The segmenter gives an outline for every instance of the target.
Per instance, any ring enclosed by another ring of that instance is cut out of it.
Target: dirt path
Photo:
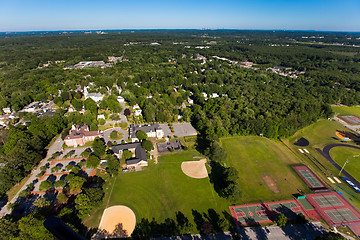
[[[153,138],[151,141],[154,147],[154,150],[153,150],[149,153],[153,156],[155,164],[159,163],[158,162],[158,158],[159,154],[157,147],[155,138],[154,140]]]
[[[281,193],[280,192],[274,180],[269,176],[265,176],[264,175],[263,180],[269,189],[273,192],[277,194],[277,193]]]

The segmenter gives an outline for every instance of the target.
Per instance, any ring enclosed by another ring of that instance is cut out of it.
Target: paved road
[[[313,239],[326,233],[328,233],[320,222],[312,223],[314,227],[309,227],[307,228],[303,225],[298,224],[296,225],[287,225],[284,227],[272,226],[268,227],[270,233],[266,233],[265,227],[253,227],[239,228],[238,232],[240,239],[253,240],[263,239],[276,240],[304,239]],[[214,234],[202,235],[198,234],[194,235],[181,236],[165,238],[154,238],[160,240],[218,240],[216,239],[224,240],[233,239],[229,231],[224,233],[218,233]]]
[[[333,119],[341,124],[347,128],[357,133],[360,133],[360,125],[350,125],[341,119],[337,117],[334,117]]]
[[[330,144],[325,146],[323,150],[316,148],[317,151],[334,166],[340,171],[342,167],[343,166],[340,166],[334,161],[330,155],[330,150],[335,147],[348,147],[358,149],[360,150],[360,147],[348,144],[344,144],[338,143],[336,144]],[[342,173],[344,175],[359,188],[360,188],[360,183],[354,178],[345,170],[343,170]]]
[[[122,128],[116,127],[114,128],[112,128],[108,129],[103,132],[103,137],[106,144],[109,141],[114,141],[109,138],[110,133],[115,130],[116,131],[122,133],[124,135],[122,139],[118,140],[114,140],[118,143],[121,143],[122,140],[126,141],[128,139],[129,135],[129,131],[127,130],[123,130]]]
[[[7,210],[7,206],[9,203],[13,203],[18,199],[18,195],[21,191],[25,190],[27,185],[33,182],[36,183],[37,177],[35,176],[41,172],[40,167],[45,165],[46,163],[47,165],[47,159],[54,153],[58,151],[61,151],[63,143],[64,143],[60,136],[59,136],[49,149],[47,155],[47,157],[41,161],[37,168],[33,169],[33,170],[29,179],[28,180],[18,192],[14,197],[13,199],[9,200],[9,201],[0,211],[0,217],[2,217],[8,214],[10,214],[10,211]]]
[[[122,105],[122,110],[120,114],[120,118],[121,122],[125,122],[125,123],[129,124],[125,115],[124,114],[124,110],[126,109],[125,102],[120,103],[121,107]]]

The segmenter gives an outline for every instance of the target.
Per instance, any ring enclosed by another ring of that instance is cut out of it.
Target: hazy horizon
[[[59,31],[110,30],[153,30],[188,29],[205,29],[254,30],[271,30],[356,32],[360,32],[360,15],[358,11],[360,7],[360,1],[352,0],[345,0],[341,2],[333,0],[320,0],[315,2],[308,0],[298,1],[274,0],[268,1],[264,0],[244,1],[229,0],[219,1],[212,0],[206,1],[202,0],[194,1],[185,0],[180,2],[176,2],[160,0],[152,1],[139,0],[135,2],[110,0],[101,2],[92,0],[71,1],[67,0],[56,2],[41,0],[31,1],[15,0],[2,2],[2,13],[0,17],[0,32]]]

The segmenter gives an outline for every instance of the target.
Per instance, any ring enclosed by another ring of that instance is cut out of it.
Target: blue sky
[[[348,31],[360,31],[360,0],[301,0],[249,0],[245,1],[241,0],[191,0],[170,0],[166,1],[160,0],[124,0],[75,0],[71,1],[67,0],[56,1],[52,0],[0,0],[0,31],[32,31],[110,29],[199,29],[203,28],[218,29],[268,29],[301,30]]]

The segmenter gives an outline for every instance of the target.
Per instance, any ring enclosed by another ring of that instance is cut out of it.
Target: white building
[[[84,92],[85,100],[89,98],[93,99],[96,102],[98,102],[102,100],[104,96],[103,94],[99,93],[88,93],[88,92],[87,88],[89,87],[84,87]]]
[[[122,96],[118,96],[117,99],[118,102],[121,103],[125,102],[125,100]]]
[[[129,134],[133,142],[139,141],[139,140],[136,136],[136,132],[139,131],[144,131],[150,139],[151,138],[155,138],[160,139],[164,137],[164,131],[160,128],[159,124],[140,125],[135,125],[131,124],[129,130]]]
[[[142,114],[142,110],[140,109],[138,109],[134,111],[134,115],[136,116],[140,116]]]
[[[9,107],[5,108],[4,108],[1,110],[5,113],[3,114],[11,114],[11,108]]]

